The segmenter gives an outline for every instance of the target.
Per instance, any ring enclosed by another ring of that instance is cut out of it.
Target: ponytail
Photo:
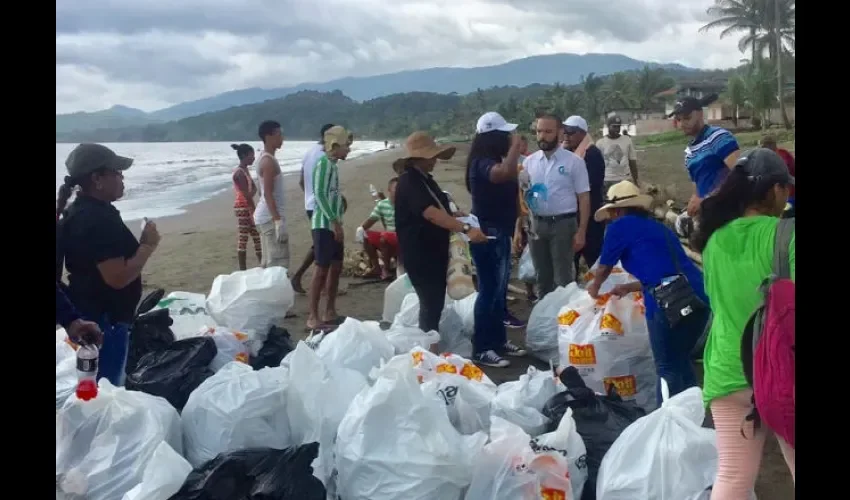
[[[747,208],[765,205],[773,198],[772,189],[777,183],[775,179],[750,178],[741,166],[736,166],[725,179],[716,193],[707,197],[702,201],[697,219],[697,229],[691,239],[692,246],[699,252],[703,252],[709,239],[715,232],[734,220],[743,216]]]
[[[65,176],[63,184],[58,188],[56,207],[56,213],[57,221],[64,212],[69,200],[73,194],[74,188],[79,183],[70,177]]]
[[[238,159],[241,161],[249,155],[254,152],[253,147],[247,144],[237,144],[233,143],[235,144],[231,144],[231,148],[236,151]]]

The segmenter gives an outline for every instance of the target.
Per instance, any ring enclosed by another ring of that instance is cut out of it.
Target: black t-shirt
[[[407,168],[399,177],[395,197],[395,213],[396,231],[402,257],[406,268],[416,265],[424,267],[433,264],[434,269],[441,267],[444,274],[448,253],[450,232],[426,220],[421,214],[430,206],[447,209],[450,205],[447,197],[430,174],[425,174],[415,168]],[[439,206],[434,196],[438,198],[443,207]]]
[[[600,149],[593,144],[586,149],[584,158],[587,170],[590,189],[589,197],[590,197],[591,212],[590,216],[592,221],[595,213],[604,203],[604,199],[607,193],[604,193],[605,162],[604,157]]]
[[[62,259],[69,274],[68,296],[84,317],[94,321],[101,321],[106,317],[112,323],[128,323],[132,320],[142,293],[141,276],[120,290],[113,289],[104,282],[97,265],[102,262],[115,258],[129,259],[134,256],[139,246],[139,242],[124,223],[118,210],[111,204],[81,194],[69,207],[65,215],[57,224],[57,272],[61,272]]]

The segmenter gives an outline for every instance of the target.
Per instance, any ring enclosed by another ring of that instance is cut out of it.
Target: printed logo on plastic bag
[[[566,500],[567,498],[565,490],[545,487],[541,487],[541,500]]]
[[[637,383],[635,375],[626,375],[624,376],[619,376],[603,377],[603,383],[607,394],[612,386],[616,389],[618,395],[623,398],[631,397],[637,395]]]
[[[558,324],[564,326],[572,326],[577,319],[581,316],[578,312],[572,309],[570,309],[563,313],[558,316]]]
[[[600,333],[605,334],[612,334],[620,336],[624,335],[624,329],[621,321],[611,313],[604,313],[600,320]]]
[[[594,345],[590,344],[583,345],[577,344],[569,344],[569,362],[571,365],[582,366],[591,366],[597,364],[597,359]]]

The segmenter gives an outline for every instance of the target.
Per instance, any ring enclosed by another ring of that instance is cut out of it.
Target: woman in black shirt
[[[449,259],[449,248],[450,232],[466,233],[472,243],[486,242],[487,238],[481,231],[459,221],[452,216],[448,199],[431,175],[437,159],[447,160],[452,157],[456,149],[451,146],[438,146],[428,133],[419,131],[410,135],[405,144],[407,156],[396,161],[393,166],[400,175],[396,189],[395,204],[396,229],[400,253],[404,258],[405,269],[420,302],[419,328],[424,331],[437,331],[445,300]]]
[[[98,378],[105,377],[118,387],[123,384],[128,342],[128,328],[142,294],[141,271],[161,239],[154,223],[147,223],[138,242],[124,223],[118,211],[112,203],[122,197],[124,192],[123,172],[132,165],[133,159],[118,156],[107,147],[97,144],[79,144],[65,160],[68,174],[59,190],[57,202],[57,240],[56,271],[57,283],[61,278],[63,267],[68,271],[68,295],[84,318],[98,322],[105,338],[100,353]],[[79,186],[79,194],[66,211],[66,205],[75,186]]]

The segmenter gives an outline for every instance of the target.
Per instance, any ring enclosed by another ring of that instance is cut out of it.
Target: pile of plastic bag
[[[622,399],[635,401],[648,412],[656,407],[656,391],[657,375],[651,350],[643,300],[640,294],[630,294],[621,298],[605,293],[594,300],[584,290],[575,292],[568,304],[561,309],[558,315],[560,368],[575,367],[591,389],[599,393],[606,393],[609,387],[614,386]]]
[[[559,364],[558,339],[558,315],[561,309],[569,303],[580,290],[577,284],[573,282],[564,287],[559,287],[544,296],[533,308],[529,317],[526,330],[525,346],[529,353],[536,358],[546,363],[551,363],[555,365]]]
[[[472,344],[471,339],[474,332],[474,306],[477,296],[476,292],[459,301],[455,301],[447,297],[445,306],[442,313],[439,325],[439,334],[441,339],[439,343],[439,351],[456,353],[468,358],[472,356]],[[411,328],[418,328],[419,320],[419,299],[415,293],[409,293],[403,298],[399,312],[395,316],[392,323],[391,329]]]

